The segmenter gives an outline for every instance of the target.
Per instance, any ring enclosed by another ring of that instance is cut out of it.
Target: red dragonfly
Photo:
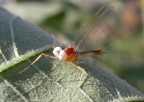
[[[78,59],[80,59],[87,56],[92,55],[101,55],[105,53],[104,51],[100,50],[87,51],[81,52],[76,51],[74,47],[69,48],[65,48],[64,50],[60,47],[55,47],[53,50],[53,54],[56,56],[52,56],[50,55],[45,53],[41,53],[29,66],[20,72],[21,74],[23,72],[36,62],[43,56],[49,57],[50,58],[57,59],[70,62],[76,62],[80,60]],[[84,70],[82,69],[81,69],[82,71]]]
[[[78,47],[77,48],[75,47],[70,47],[63,49],[60,47],[54,47],[53,52],[54,56],[48,55],[50,54],[42,53],[29,65],[29,66],[20,72],[21,73],[25,71],[27,69],[32,65],[38,61],[42,56],[45,56],[51,58],[60,60],[67,61],[71,63],[72,62],[77,62],[81,59],[87,56],[94,55],[102,55],[106,52],[105,51],[99,50],[85,51],[80,52],[78,51],[77,50]],[[84,69],[79,67],[78,70],[79,68],[81,72],[82,70],[82,76],[81,74],[80,81],[83,75],[84,70],[85,71]],[[82,42],[80,42],[78,46],[79,46],[81,43]],[[99,17],[100,19],[100,16]]]
[[[61,60],[71,62],[69,63],[74,62],[78,62],[79,60],[80,59],[87,56],[92,55],[101,55],[105,53],[104,51],[100,50],[96,50],[90,51],[80,52],[76,51],[74,47],[62,49],[61,47],[55,47],[53,50],[53,54],[56,56],[51,56],[45,53],[41,53],[36,59],[36,60],[33,61],[30,65],[30,66],[29,66],[20,72],[21,73],[27,69],[42,57],[42,56],[46,56],[47,57]],[[79,82],[78,86],[80,86],[81,83],[80,82],[82,78],[85,71],[83,68],[79,67],[77,67],[82,73],[80,79],[79,78]]]
[[[58,58],[60,60],[68,61],[69,62],[78,61],[79,59],[89,55],[101,55],[105,53],[104,51],[100,50],[89,51],[81,52],[76,51],[75,48],[71,47],[72,48],[65,48],[63,51],[61,47],[55,47],[53,51],[53,53],[57,59]]]

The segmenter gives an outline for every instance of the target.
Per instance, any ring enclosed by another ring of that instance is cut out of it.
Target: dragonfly
[[[29,66],[20,72],[19,73],[19,74],[23,72],[35,63],[43,56],[54,59],[57,59],[61,61],[66,61],[71,63],[74,62],[79,62],[79,60],[84,58],[85,57],[93,55],[97,56],[98,55],[102,55],[107,52],[100,49],[96,50],[82,51],[78,51],[78,49],[83,42],[87,37],[88,39],[89,35],[87,35],[83,37],[78,43],[76,47],[67,47],[63,49],[59,46],[53,48],[53,55],[55,56],[50,55],[46,53],[41,53]],[[99,18],[98,20],[102,18],[101,17],[109,11],[109,9],[104,11],[100,16],[99,14],[102,9],[103,10],[106,7],[102,7],[101,10],[99,10],[99,12],[97,12],[96,16],[99,15]],[[82,74],[79,80],[81,80],[84,72],[86,71],[83,68],[79,67],[78,68],[82,73]],[[90,25],[85,25],[86,28],[87,27]],[[76,42],[73,41],[71,45]],[[83,30],[84,28],[84,27],[82,28]]]

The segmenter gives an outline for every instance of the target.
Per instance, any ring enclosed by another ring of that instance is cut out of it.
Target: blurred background
[[[144,0],[108,0],[66,0],[0,0],[0,6],[2,6],[13,13],[17,15],[30,22],[37,23],[39,26],[50,34],[54,34],[58,40],[66,45],[70,44],[72,42],[76,42],[72,45],[78,45],[78,49],[83,51],[88,50],[102,49],[108,53],[101,56],[97,56],[94,60],[96,60],[99,65],[105,66],[122,79],[126,80],[130,84],[139,90],[144,93],[144,36],[143,32],[144,28],[143,26],[144,22],[144,12],[143,14],[144,6]]]

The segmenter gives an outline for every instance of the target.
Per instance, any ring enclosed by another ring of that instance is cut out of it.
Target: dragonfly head
[[[61,50],[58,58],[60,59],[58,60],[63,60],[66,56],[66,52],[63,50]]]
[[[53,53],[57,58],[59,56],[60,52],[62,49],[61,47],[56,47],[53,49]]]
[[[66,54],[67,53],[63,50],[62,49],[61,47],[55,47],[53,51],[53,54],[58,58],[60,59],[58,60],[63,60],[65,58]]]

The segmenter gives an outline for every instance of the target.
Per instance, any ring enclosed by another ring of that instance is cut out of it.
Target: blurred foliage
[[[49,0],[16,0],[19,1],[25,1],[23,2],[27,1],[32,2],[30,1],[34,2],[38,2],[36,1],[42,2],[47,1]]]
[[[96,61],[99,63],[109,67],[112,70],[120,77],[141,91],[144,92],[144,64],[143,65],[144,59],[144,49],[143,45],[144,41],[144,37],[142,33],[143,30],[142,17],[143,12],[142,7],[144,5],[140,5],[140,0],[130,0],[114,1],[112,0],[105,2],[107,0],[101,1],[93,1],[95,0],[85,1],[80,0],[78,1],[74,0],[68,1],[61,0],[63,1],[47,0],[51,2],[43,2],[44,4],[51,5],[59,5],[59,8],[52,13],[44,16],[38,23],[42,27],[46,30],[51,33],[56,34],[55,36],[59,37],[58,39],[63,42],[68,41],[73,41],[77,37],[79,42],[83,37],[87,38],[83,43],[84,46],[93,46],[93,49],[99,48],[103,49],[107,52],[105,55],[96,57]],[[47,6],[47,9],[52,10],[51,6]],[[39,15],[41,15],[41,12],[35,12]],[[98,12],[100,12],[96,16],[92,16]],[[20,1],[27,1],[25,0],[17,0]],[[36,6],[40,9],[42,7]],[[95,31],[96,27],[99,29]],[[95,35],[93,36],[87,37],[90,35]],[[109,11],[103,14],[107,10]],[[42,0],[40,1],[46,1]],[[35,16],[37,15],[32,15]]]

